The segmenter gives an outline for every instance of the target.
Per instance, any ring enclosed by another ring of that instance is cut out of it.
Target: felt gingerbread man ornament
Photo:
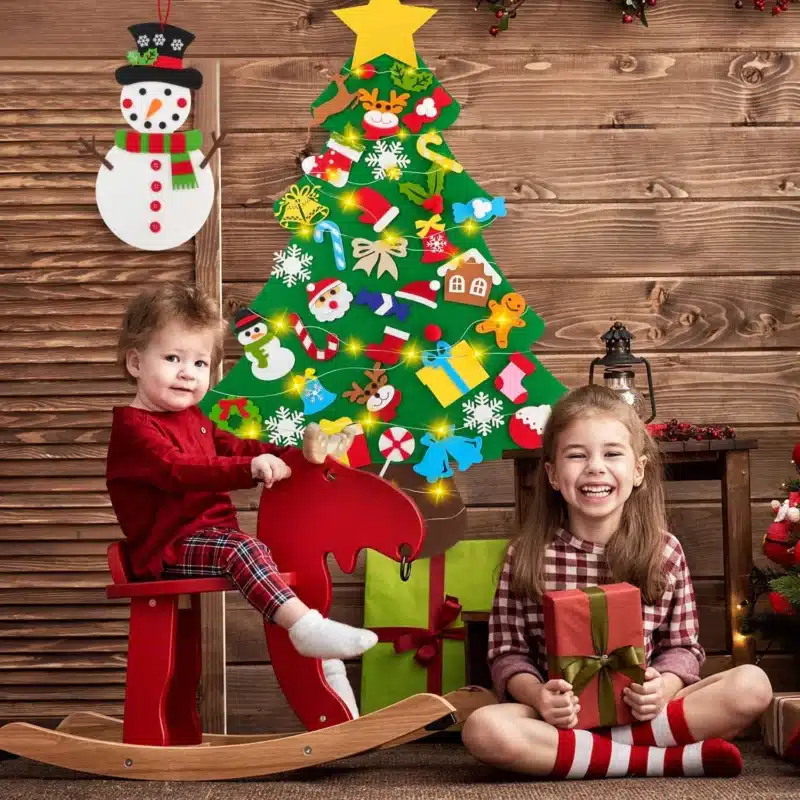
[[[522,296],[514,292],[510,292],[503,296],[499,303],[493,300],[489,301],[488,305],[490,312],[490,317],[476,325],[476,333],[494,333],[498,347],[505,349],[508,345],[509,332],[513,328],[526,327],[526,322],[521,318],[527,308],[526,302]]]

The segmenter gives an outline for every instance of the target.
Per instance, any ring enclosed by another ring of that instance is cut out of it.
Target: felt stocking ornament
[[[348,181],[352,164],[359,161],[363,154],[364,144],[345,143],[343,139],[334,133],[326,144],[328,149],[316,156],[312,155],[304,159],[301,164],[303,171],[307,174],[324,180],[338,188],[344,187]]]
[[[400,358],[402,349],[407,343],[410,337],[410,333],[389,326],[385,326],[384,331],[384,337],[382,342],[368,345],[365,350],[366,357],[375,361],[380,361],[386,364],[393,365],[397,363]]]
[[[707,777],[731,777],[739,774],[743,766],[740,751],[732,744],[721,739],[711,739],[687,745],[662,748],[649,746],[623,744],[589,731],[576,729],[558,729],[558,749],[552,777],[565,779],[600,778],[614,778],[626,776]]]
[[[375,232],[381,232],[399,215],[400,210],[375,190],[369,187],[362,187],[353,192],[353,200],[362,213],[358,217],[359,221],[371,225]]]
[[[520,352],[511,355],[508,363],[495,379],[494,384],[496,389],[516,404],[525,403],[529,395],[522,385],[523,378],[535,372],[535,364]]]

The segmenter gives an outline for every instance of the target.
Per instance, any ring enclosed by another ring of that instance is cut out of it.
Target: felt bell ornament
[[[301,391],[301,398],[304,404],[303,413],[308,416],[319,413],[328,407],[337,399],[336,395],[325,388],[316,376],[314,368],[307,368],[304,373],[304,384]]]

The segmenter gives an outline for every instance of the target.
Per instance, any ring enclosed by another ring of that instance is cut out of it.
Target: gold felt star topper
[[[417,67],[417,58],[412,35],[436,13],[437,9],[419,7],[404,5],[398,0],[371,0],[365,5],[333,11],[357,36],[351,68],[355,69],[373,58],[386,54],[413,67]]]

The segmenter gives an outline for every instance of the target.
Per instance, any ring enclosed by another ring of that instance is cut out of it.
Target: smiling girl
[[[771,701],[771,686],[763,670],[748,664],[700,680],[699,671],[706,656],[698,640],[697,608],[691,579],[680,541],[667,530],[659,451],[634,411],[611,390],[593,384],[573,391],[558,401],[545,428],[533,502],[523,528],[507,549],[489,623],[489,664],[501,704],[479,709],[465,722],[463,742],[476,758],[492,765],[534,775],[561,778],[619,777],[624,775],[733,776],[742,770],[739,749],[723,739],[734,737],[756,720]],[[627,686],[624,697],[638,723],[593,732],[575,729],[581,702],[565,680],[548,680],[541,597],[547,591],[574,589],[624,581],[637,586],[641,593],[647,667],[644,683]]]

